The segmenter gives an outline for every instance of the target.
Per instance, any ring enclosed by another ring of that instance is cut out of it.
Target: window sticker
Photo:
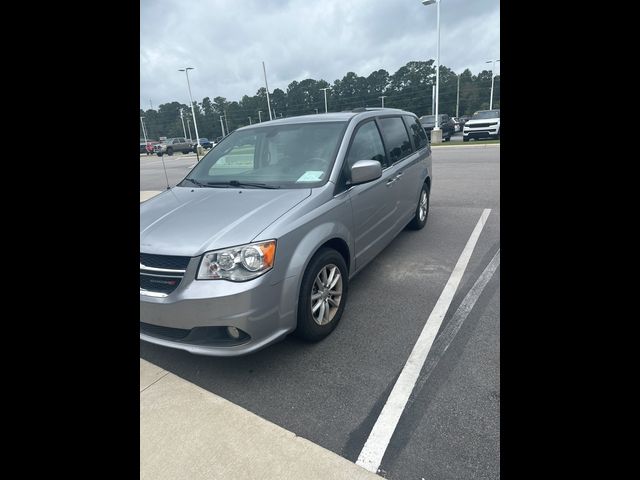
[[[315,182],[320,181],[322,176],[323,176],[323,171],[306,171],[302,176],[298,178],[296,182]]]

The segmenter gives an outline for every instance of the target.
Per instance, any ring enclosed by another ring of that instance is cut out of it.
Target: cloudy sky
[[[261,61],[265,61],[270,92],[277,88],[284,90],[290,82],[307,78],[323,79],[331,83],[350,71],[366,77],[373,71],[382,68],[392,74],[408,61],[432,59],[436,57],[436,6],[422,6],[421,0],[141,0],[140,49],[140,108],[147,109],[171,101],[189,103],[185,75],[177,69],[189,66],[196,68],[189,75],[194,101],[207,97],[223,96],[230,100],[239,100],[244,94],[253,95],[264,84]],[[468,68],[475,74],[491,67],[484,62],[499,57],[500,27],[499,0],[441,0],[441,63],[458,72]]]

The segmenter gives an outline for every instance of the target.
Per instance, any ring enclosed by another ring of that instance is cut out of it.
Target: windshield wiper
[[[241,182],[237,180],[231,180],[226,182],[207,182],[207,186],[221,186],[244,187],[250,187],[270,189],[279,189],[280,186],[273,185],[269,185],[264,183],[246,182]]]
[[[186,178],[182,181],[189,181],[199,186],[203,187],[207,187],[209,185],[206,185],[198,181],[191,178]]]

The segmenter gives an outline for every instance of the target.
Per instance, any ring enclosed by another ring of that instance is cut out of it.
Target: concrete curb
[[[208,480],[224,479],[245,480],[263,479],[268,480],[376,480],[380,477],[330,451],[292,433],[214,394],[192,384],[140,358],[140,480],[167,480],[171,479]]]
[[[500,147],[499,143],[495,144],[484,144],[472,145],[460,144],[462,145],[453,144],[445,146],[441,145],[431,146],[432,150],[434,148],[479,148],[496,147]]]

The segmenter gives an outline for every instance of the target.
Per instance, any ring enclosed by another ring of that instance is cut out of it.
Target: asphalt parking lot
[[[433,149],[433,182],[428,226],[419,232],[404,230],[350,285],[349,299],[340,324],[328,338],[318,344],[307,344],[291,337],[253,355],[236,358],[201,357],[140,342],[140,357],[354,462],[356,461],[393,387],[484,209],[491,210],[439,332],[443,333],[455,318],[454,314],[500,247],[500,146],[492,145],[484,147],[450,146]],[[438,352],[435,344],[427,359],[435,367],[423,370],[382,459],[379,474],[390,479],[499,479],[500,337],[500,269],[488,282],[445,352]],[[167,187],[160,157],[140,156],[140,190],[162,190]],[[196,162],[195,155],[164,157],[170,186],[180,180]]]

